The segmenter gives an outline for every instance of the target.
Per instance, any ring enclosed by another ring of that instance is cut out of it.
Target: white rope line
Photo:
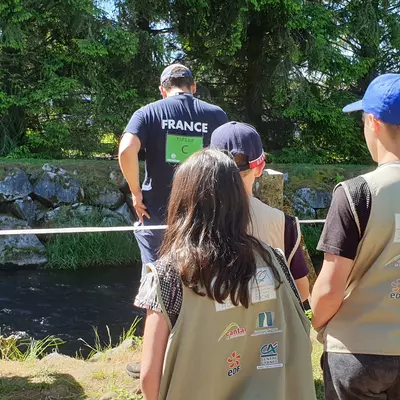
[[[139,226],[134,225],[130,226],[106,227],[81,227],[59,228],[51,228],[29,229],[14,229],[0,230],[0,236],[19,235],[31,235],[54,234],[88,233],[111,232],[116,232],[150,230],[165,230],[167,227],[167,225]],[[299,223],[302,224],[307,224],[324,223],[326,220],[300,220]]]
[[[0,230],[0,236],[17,235],[25,235],[56,234],[80,233],[107,232],[139,231],[140,230],[162,230],[166,229],[167,225],[155,225],[153,226],[130,226],[108,227],[82,227],[60,228],[53,228],[31,229]]]
[[[299,223],[302,224],[311,224],[324,223],[327,221],[324,219],[320,220],[299,220]]]

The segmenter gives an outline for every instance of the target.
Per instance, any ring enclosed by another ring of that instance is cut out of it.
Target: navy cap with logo
[[[220,126],[212,133],[210,146],[222,150],[227,150],[234,156],[240,154],[248,156],[249,160],[248,165],[240,168],[241,171],[257,167],[263,163],[265,159],[261,138],[259,134],[254,127],[248,124],[239,122],[232,121]]]
[[[181,64],[175,63],[176,64],[172,64],[165,68],[161,75],[160,81],[161,85],[168,79],[171,78],[182,78],[186,77],[193,78],[193,76],[189,68]]]
[[[362,100],[351,104],[343,108],[343,112],[363,111],[368,114],[372,114],[376,118],[386,123],[396,125],[400,125],[400,74],[385,74],[378,77],[371,82],[366,91]]]

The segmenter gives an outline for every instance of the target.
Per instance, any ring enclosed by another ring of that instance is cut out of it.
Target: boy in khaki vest
[[[233,121],[220,126],[212,133],[210,146],[222,150],[228,151],[232,154],[240,172],[249,200],[251,215],[251,235],[275,248],[281,249],[284,253],[303,302],[308,299],[309,293],[308,268],[300,245],[301,233],[297,218],[289,216],[277,209],[271,207],[254,197],[252,191],[255,180],[262,175],[265,167],[265,158],[261,138],[255,128],[249,124]]]
[[[344,108],[344,112],[362,110],[366,143],[373,159],[379,165],[375,171],[341,183],[335,190],[332,203],[318,247],[325,255],[323,266],[312,293],[313,326],[320,331],[319,336],[324,345],[325,352],[323,361],[325,392],[326,400],[400,399],[400,74],[386,74],[375,79],[369,86],[362,100]]]

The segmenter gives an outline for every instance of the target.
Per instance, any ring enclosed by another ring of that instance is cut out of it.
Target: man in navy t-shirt
[[[132,192],[133,205],[142,225],[157,225],[165,223],[165,215],[175,167],[195,152],[209,145],[211,134],[218,127],[227,122],[227,117],[224,111],[220,108],[195,98],[196,85],[191,72],[188,68],[180,64],[172,64],[165,69],[161,76],[161,84],[159,88],[163,99],[145,106],[136,111],[131,118],[126,128],[120,144],[119,153],[120,166]],[[157,259],[157,252],[161,243],[164,231],[154,230],[144,230],[135,232],[141,253],[142,262],[144,267],[146,263],[153,262]],[[140,150],[144,151],[146,172],[145,179],[140,188],[138,154]],[[146,271],[142,268],[142,276]]]

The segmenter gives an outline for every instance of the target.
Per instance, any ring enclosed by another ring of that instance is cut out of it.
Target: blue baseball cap
[[[232,121],[220,126],[213,132],[211,137],[210,146],[222,150],[227,150],[234,156],[240,154],[248,156],[249,160],[248,165],[244,166],[239,169],[242,171],[257,167],[263,163],[265,159],[261,138],[259,134],[254,127],[248,124],[239,122]]]
[[[396,125],[400,125],[400,74],[384,74],[373,80],[369,85],[364,95],[363,99],[354,103],[350,104],[343,108],[343,112],[350,112],[363,110],[366,113],[374,115],[374,117],[386,123]]]
[[[168,79],[171,78],[182,78],[186,77],[193,78],[192,71],[191,73],[190,69],[183,65],[178,63],[174,63],[176,64],[172,64],[165,68],[161,75],[160,81],[161,85]]]

